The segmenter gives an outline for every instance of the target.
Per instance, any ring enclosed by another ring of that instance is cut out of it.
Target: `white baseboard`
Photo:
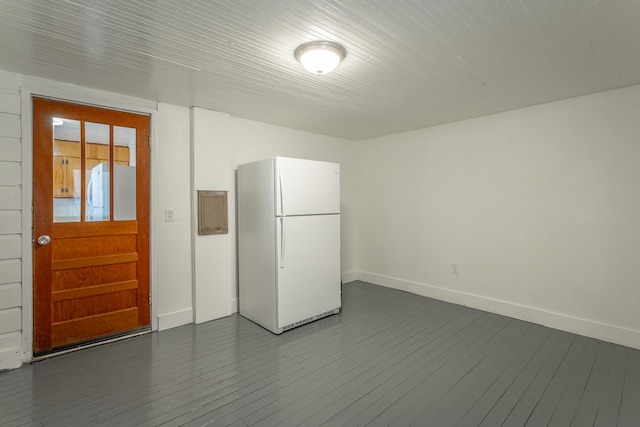
[[[356,280],[360,280],[358,278],[359,271],[352,271],[348,272],[342,273],[342,283],[344,284],[352,282]]]
[[[193,323],[193,309],[186,309],[179,311],[170,313],[158,316],[158,330],[160,331],[173,328],[187,324]]]
[[[349,272],[355,279],[432,298],[526,321],[577,334],[633,348],[640,349],[640,331],[574,317],[564,314],[552,312],[537,308],[504,301],[423,284],[361,271]]]

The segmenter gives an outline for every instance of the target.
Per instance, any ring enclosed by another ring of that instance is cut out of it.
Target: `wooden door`
[[[34,354],[41,354],[72,345],[148,327],[150,322],[149,249],[149,179],[150,175],[149,146],[149,116],[35,98],[33,102],[34,114],[33,254],[34,312]]]

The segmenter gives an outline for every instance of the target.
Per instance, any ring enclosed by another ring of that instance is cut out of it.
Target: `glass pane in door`
[[[113,188],[114,194],[113,198],[114,202],[114,220],[136,220],[136,128],[131,128],[118,126],[114,126],[113,130],[114,136],[114,175]]]
[[[80,222],[81,179],[80,162],[81,157],[80,126],[80,121],[57,117],[53,117],[53,222]]]
[[[86,193],[86,221],[109,221],[110,217],[111,182],[110,179],[110,163],[111,149],[110,144],[111,138],[109,125],[89,122],[85,122],[85,170],[87,186]]]

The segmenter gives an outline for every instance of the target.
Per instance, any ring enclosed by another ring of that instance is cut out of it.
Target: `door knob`
[[[37,242],[42,246],[48,245],[50,243],[51,239],[48,235],[42,235],[38,237]]]

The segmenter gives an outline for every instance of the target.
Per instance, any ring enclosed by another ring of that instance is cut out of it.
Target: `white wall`
[[[636,86],[366,141],[358,143],[358,278],[545,324],[567,330],[640,348],[640,189],[640,86]],[[459,264],[459,275],[452,274],[451,264]]]
[[[192,303],[191,229],[190,126],[190,114],[188,108],[159,103],[153,130],[154,142],[151,153],[153,166],[152,177],[155,191],[152,195],[153,208],[152,263],[155,273],[155,282],[153,290],[153,302],[157,307],[158,329],[162,330],[193,322]],[[166,210],[173,212],[174,221],[165,221]]]
[[[21,332],[22,304],[21,270],[22,228],[21,211],[22,207],[21,186],[22,182],[21,107],[20,86],[23,80],[19,75],[0,71],[0,370],[21,366],[21,356],[22,336]]]
[[[228,202],[234,200],[229,197],[233,187],[233,172],[230,159],[231,146],[229,114],[193,107],[191,111],[191,147],[192,201],[193,223],[192,227],[193,269],[193,295],[194,323],[200,323],[227,316],[236,310],[236,305],[232,301],[232,291],[235,282],[233,276],[235,269],[232,263],[232,257],[235,228],[229,226],[227,234],[213,235],[198,235],[197,230],[198,215],[197,200],[197,192],[201,190],[208,191],[228,191]]]

